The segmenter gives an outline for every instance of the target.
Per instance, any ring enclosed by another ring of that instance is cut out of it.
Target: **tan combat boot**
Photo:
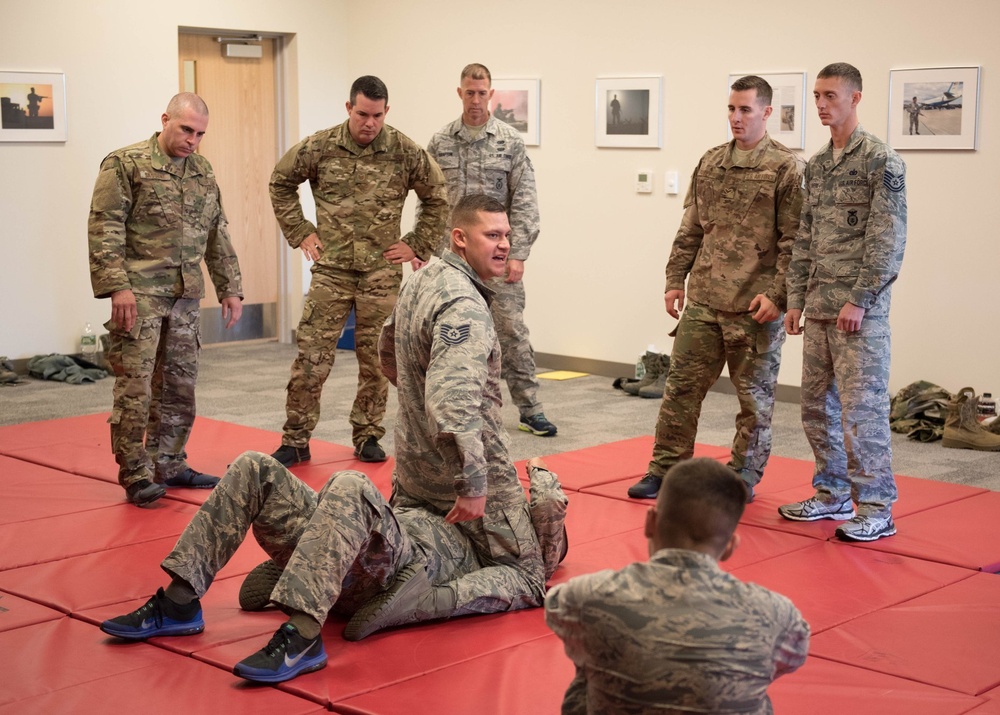
[[[966,387],[961,390],[949,404],[942,441],[942,445],[947,448],[971,449],[985,451],[1000,451],[1000,434],[995,434],[983,428],[976,418],[978,400],[972,387]]]
[[[640,387],[638,391],[639,396],[645,398],[662,398],[669,369],[670,355],[657,355],[658,364],[656,377],[650,384]]]
[[[644,373],[641,379],[636,382],[626,383],[622,385],[622,389],[630,395],[637,396],[641,388],[646,387],[654,383],[661,365],[659,354],[647,350],[641,359],[644,369]]]

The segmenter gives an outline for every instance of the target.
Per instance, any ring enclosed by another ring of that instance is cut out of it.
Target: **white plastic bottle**
[[[997,415],[997,403],[990,392],[984,392],[978,402],[977,415],[977,419],[981,422],[985,420],[993,418]]]
[[[80,339],[80,349],[83,356],[88,359],[92,358],[97,353],[97,337],[92,328],[91,324],[87,322]]]

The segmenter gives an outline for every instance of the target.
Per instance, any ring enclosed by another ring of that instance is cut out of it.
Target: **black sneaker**
[[[285,682],[302,674],[321,669],[327,664],[327,657],[320,635],[311,640],[302,637],[294,626],[286,622],[275,633],[268,644],[264,648],[241,661],[234,666],[233,673],[237,676],[251,681],[269,683]]]
[[[156,636],[180,636],[201,633],[205,628],[199,599],[185,605],[178,604],[166,597],[161,587],[153,597],[141,607],[132,612],[103,622],[100,627],[102,631],[110,635],[129,640],[140,640]]]
[[[369,436],[360,447],[356,447],[354,454],[360,462],[384,462],[387,458],[383,449],[376,438]]]
[[[214,488],[220,480],[220,478],[199,472],[189,467],[188,467],[172,477],[163,480],[163,485],[170,488],[183,487],[187,488],[208,489]]]
[[[627,493],[630,498],[638,498],[653,499],[657,497],[662,482],[662,478],[647,473],[640,481],[630,487]]]
[[[310,451],[308,445],[302,448],[286,445],[282,445],[270,456],[286,467],[289,467],[299,463],[311,460]]]
[[[129,502],[137,506],[144,506],[156,501],[164,495],[166,490],[163,485],[152,482],[147,479],[143,479],[126,486],[126,493]]]
[[[547,419],[543,413],[539,413],[527,417],[521,416],[518,427],[520,431],[525,431],[537,436],[548,437],[557,435],[557,427]]]

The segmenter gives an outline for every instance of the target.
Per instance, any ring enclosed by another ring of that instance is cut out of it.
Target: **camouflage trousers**
[[[897,490],[891,467],[891,439],[889,423],[890,398],[888,390],[890,359],[890,331],[887,317],[866,317],[859,332],[848,334],[838,329],[834,320],[806,320],[804,331],[801,409],[804,431],[816,458],[813,485],[818,492],[840,499],[850,496],[859,506],[859,510],[879,511],[890,508],[897,498]]]
[[[337,471],[318,494],[268,455],[248,451],[238,457],[183,532],[173,550],[160,565],[169,574],[186,580],[200,598],[206,593],[216,575],[233,556],[250,530],[264,551],[284,570],[270,597],[273,602],[308,614],[322,624],[331,609],[350,615],[393,582],[397,571],[411,563],[422,562],[433,584],[451,587],[457,595],[456,613],[486,613],[540,605],[542,596],[535,591],[533,579],[511,577],[521,566],[480,564],[475,542],[460,525],[448,524],[440,513],[397,493],[391,506],[366,476],[356,471]],[[557,514],[565,512],[565,498],[557,483],[540,482],[536,509],[542,522],[555,523]],[[524,594],[526,582],[532,582],[531,595]]]
[[[731,451],[730,466],[737,471],[744,470],[744,477],[755,484],[760,480],[770,455],[775,388],[785,334],[780,319],[760,325],[747,313],[733,313],[720,311],[695,303],[689,303],[682,314],[673,344],[668,375],[656,426],[653,456],[648,468],[650,474],[661,477],[676,463],[692,457],[702,403],[709,390],[721,374],[724,365],[728,366],[730,379],[736,390],[740,410],[735,421],[736,430]]]
[[[110,332],[108,361],[116,377],[113,393],[113,408],[109,419],[112,448],[119,467],[118,481],[124,488],[144,478],[163,482],[187,467],[185,447],[195,418],[195,392],[200,344],[200,323],[199,300],[136,294],[138,316],[133,331],[126,333],[112,327],[110,321],[104,325]]]
[[[490,308],[501,349],[501,376],[505,381],[511,394],[512,402],[517,406],[521,417],[528,417],[544,411],[537,397],[539,385],[536,375],[535,357],[523,315],[526,304],[524,282],[506,283],[503,278],[496,278],[487,283],[496,293]]]
[[[315,270],[297,331],[298,354],[292,365],[286,400],[286,417],[282,445],[306,447],[319,419],[322,388],[334,364],[337,344],[352,307],[356,313],[355,348],[358,364],[358,388],[349,419],[353,428],[352,441],[358,447],[369,437],[382,438],[386,432],[381,423],[386,409],[388,382],[381,372],[377,352],[377,342],[382,325],[394,307],[399,289],[401,272],[398,266],[390,266],[369,272],[346,271],[327,268]]]

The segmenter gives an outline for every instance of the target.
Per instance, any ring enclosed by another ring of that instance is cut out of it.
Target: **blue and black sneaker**
[[[321,669],[327,664],[327,658],[321,636],[311,639],[307,639],[300,635],[295,626],[285,623],[279,628],[266,646],[238,663],[234,666],[233,673],[242,678],[257,682],[272,683],[283,682],[303,674]]]
[[[202,632],[205,626],[198,598],[186,605],[178,604],[165,596],[164,591],[161,587],[143,606],[132,612],[103,622],[99,628],[109,635],[131,640],[139,640],[157,636],[175,636],[192,635]]]
[[[518,427],[520,431],[528,432],[536,436],[547,437],[555,436],[557,433],[557,427],[547,419],[543,413],[537,413],[537,414],[525,417],[521,416]]]

